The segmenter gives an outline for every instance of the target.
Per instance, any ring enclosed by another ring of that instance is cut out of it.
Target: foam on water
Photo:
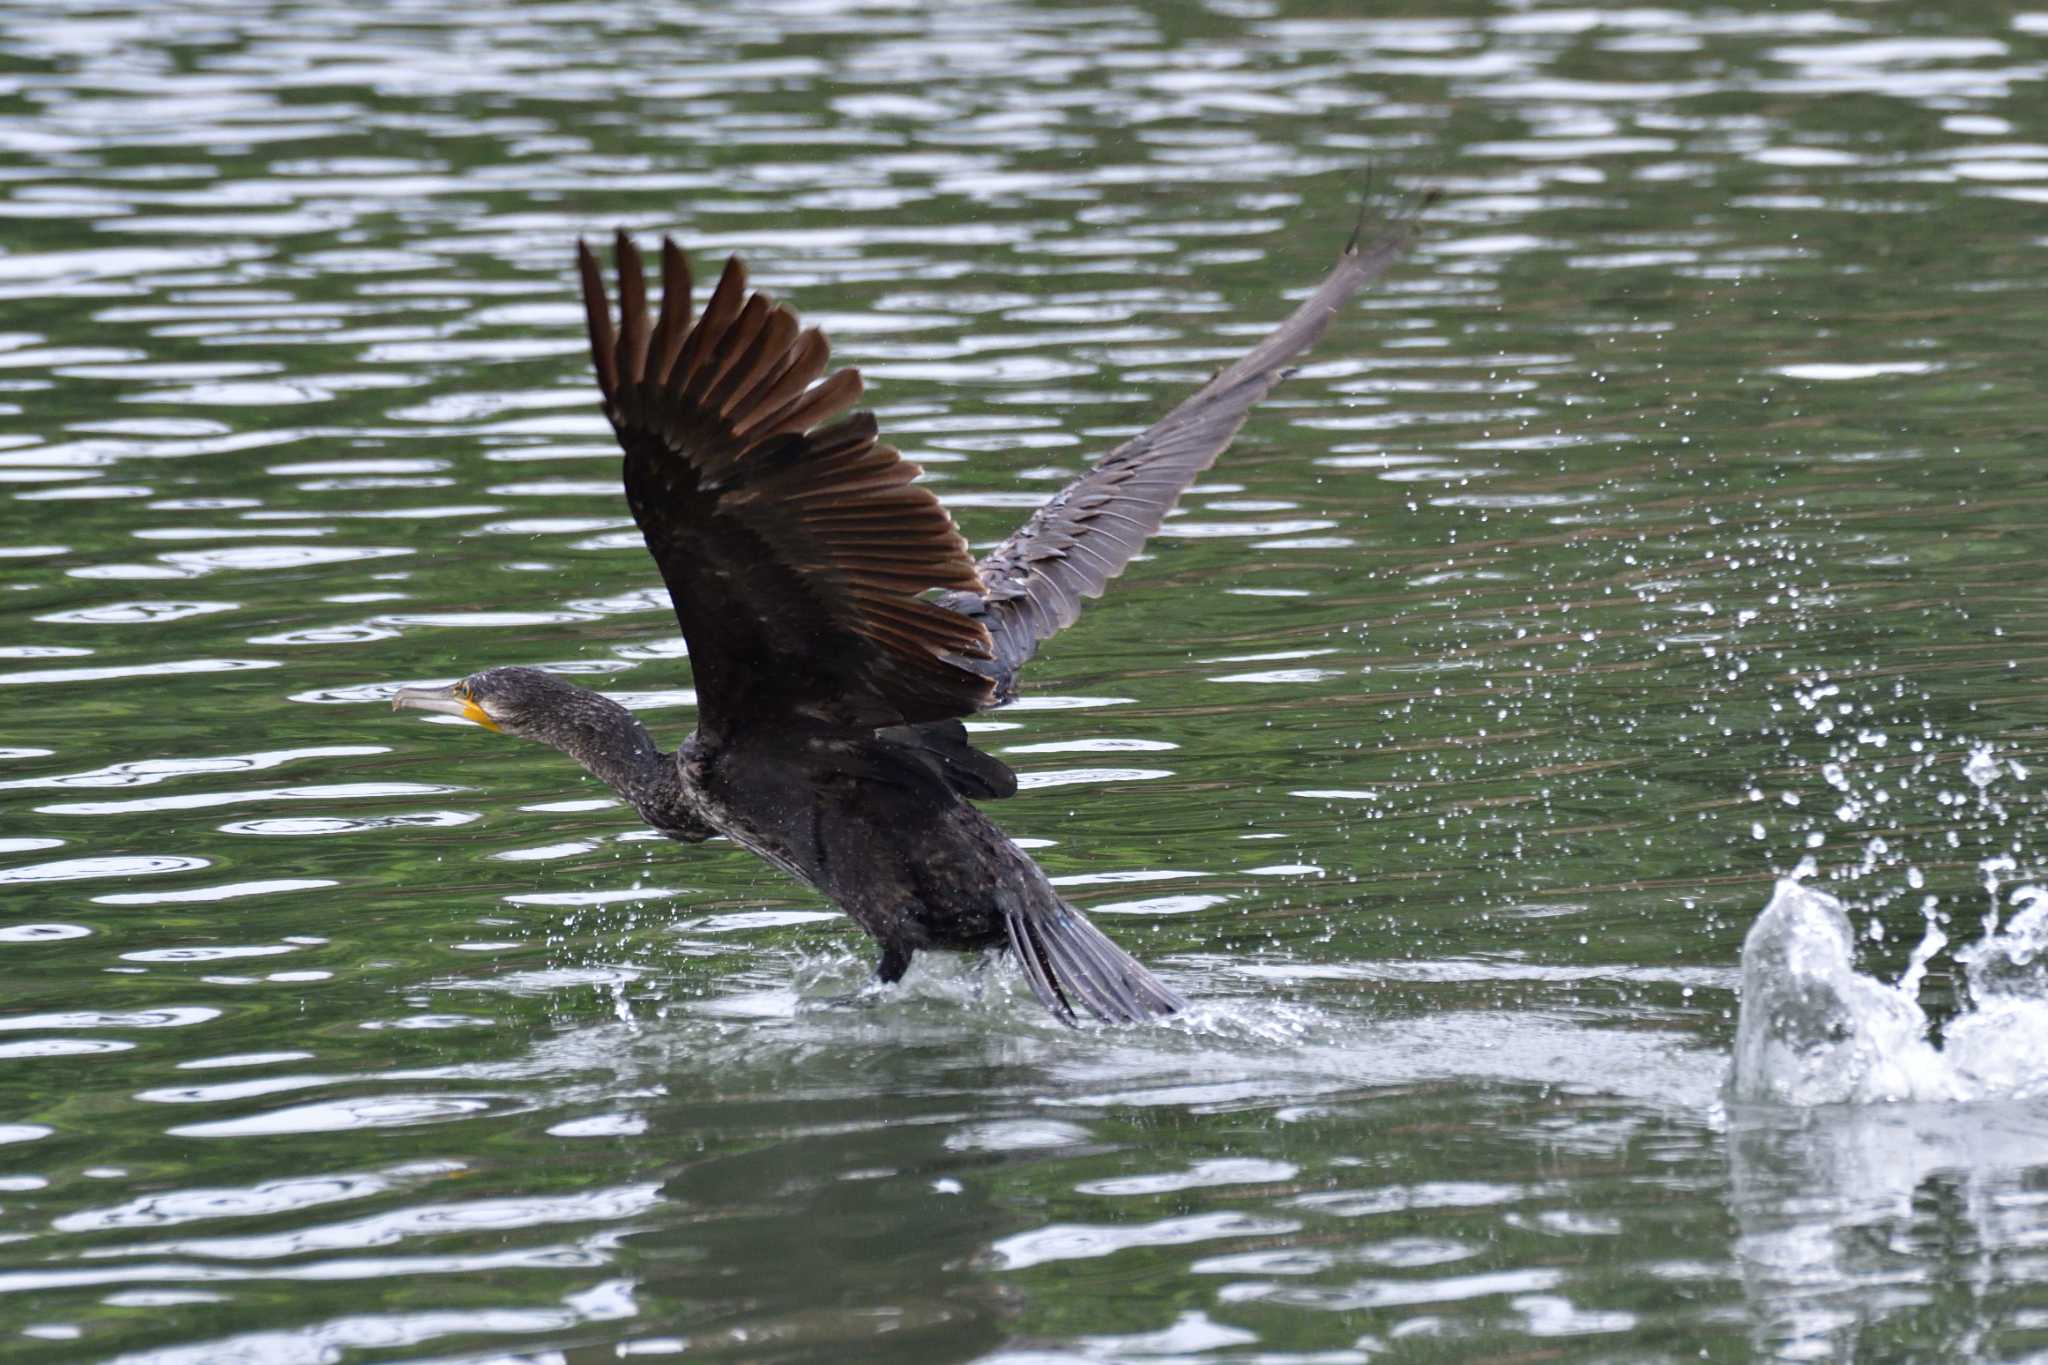
[[[1855,971],[1851,925],[1839,899],[1787,878],[1746,936],[1742,958],[1741,1008],[1730,1089],[1734,1099],[1807,1106],[1840,1103],[2022,1099],[2048,1095],[2048,889],[2025,885],[2010,894],[2017,911],[2001,930],[1995,910],[1980,941],[1955,953],[1967,976],[1966,1006],[1946,1027],[1938,1047],[1916,996],[1926,956],[1922,953],[1897,985]]]

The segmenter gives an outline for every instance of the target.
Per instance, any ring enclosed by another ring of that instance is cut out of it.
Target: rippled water
[[[1865,973],[1896,978],[1931,925],[1967,942],[1997,898],[2043,869],[2040,789],[2048,738],[2041,319],[2048,316],[2048,11],[1879,4],[1610,10],[1441,3],[1368,19],[1296,0],[1100,6],[43,4],[0,6],[0,697],[0,1356],[29,1361],[603,1360],[684,1352],[742,1360],[2016,1358],[2048,1350],[2048,1106],[2018,1102],[1796,1110],[1722,1103],[1743,930],[1801,860],[1848,906]],[[1005,972],[926,962],[881,1006],[824,1006],[866,973],[867,945],[821,903],[735,849],[668,845],[551,753],[387,711],[393,686],[513,662],[587,674],[674,741],[692,723],[688,676],[586,379],[568,243],[618,223],[748,259],[865,370],[883,423],[982,543],[1262,331],[1329,262],[1366,163],[1392,193],[1442,187],[1413,258],[1341,321],[1122,584],[1032,668],[1027,699],[979,727],[1027,785],[998,815],[1069,891],[1199,1005],[1172,1027],[1067,1033]],[[1923,997],[1937,1021],[1955,1012],[1953,961],[1937,955]]]

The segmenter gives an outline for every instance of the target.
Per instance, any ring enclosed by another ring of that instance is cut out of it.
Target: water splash
[[[1916,997],[1925,962],[1920,953],[1902,981],[1894,986],[1854,970],[1852,927],[1839,899],[1790,879],[1783,880],[1744,941],[1741,1009],[1730,1089],[1735,1100],[1808,1106],[1841,1103],[2023,1099],[2048,1095],[2048,889],[2027,885],[2014,890],[2010,899],[2019,909],[2001,930],[1993,913],[1982,940],[1955,953],[1967,976],[1966,1007],[1947,1026],[1939,1047]]]

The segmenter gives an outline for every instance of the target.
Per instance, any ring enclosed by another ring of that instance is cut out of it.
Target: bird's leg
[[[875,970],[876,982],[883,985],[891,985],[901,980],[911,964],[913,952],[898,945],[885,945]]]
[[[874,976],[857,991],[820,998],[816,1003],[821,1006],[836,1008],[866,1007],[877,1004],[884,988],[900,981],[909,968],[913,955],[912,950],[893,945],[886,945],[876,966]]]

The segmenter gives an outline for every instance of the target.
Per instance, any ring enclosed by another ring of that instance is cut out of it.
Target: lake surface
[[[1867,973],[1896,978],[1931,924],[1960,943],[2043,866],[2048,669],[2048,11],[1980,5],[1407,6],[1405,13],[1292,0],[1097,5],[63,4],[0,7],[0,1358],[37,1362],[595,1361],[680,1354],[749,1361],[2020,1359],[2048,1353],[2048,1103],[1778,1108],[1724,1102],[1742,935],[1780,875],[1800,868],[1847,903]],[[667,844],[556,754],[385,708],[392,688],[503,663],[562,668],[632,704],[670,744],[692,725],[687,661],[616,484],[616,455],[594,401],[569,266],[577,234],[675,232],[705,266],[734,250],[864,370],[881,421],[981,545],[1282,317],[1346,238],[1365,165],[1390,210],[1440,186],[1411,257],[1345,315],[1119,585],[1030,669],[1025,699],[977,727],[1027,787],[994,813],[1097,920],[1197,1003],[1172,1026],[1063,1030],[1007,968],[927,960],[881,1005],[829,1007],[869,971],[869,944],[816,898],[733,847]],[[1938,953],[1923,996],[1937,1021],[1957,1008],[1954,960]]]

